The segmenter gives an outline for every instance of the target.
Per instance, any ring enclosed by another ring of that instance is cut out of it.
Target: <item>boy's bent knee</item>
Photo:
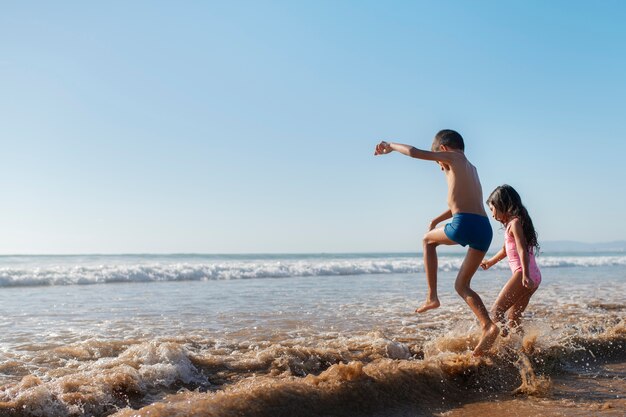
[[[440,244],[437,242],[436,242],[428,233],[424,235],[422,241],[424,246],[427,246],[436,247]]]

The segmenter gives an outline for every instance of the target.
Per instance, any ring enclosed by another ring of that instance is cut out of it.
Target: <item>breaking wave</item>
[[[578,332],[575,338],[543,333],[540,338],[531,330],[526,335],[499,341],[496,355],[489,358],[474,358],[467,349],[477,340],[456,334],[441,335],[425,343],[389,340],[380,332],[312,344],[300,344],[290,340],[259,343],[242,343],[192,338],[114,341],[90,339],[79,343],[33,352],[2,365],[1,372],[13,367],[12,373],[25,375],[0,388],[0,411],[3,416],[103,416],[112,414],[118,417],[143,416],[310,416],[327,415],[340,416],[369,415],[411,403],[414,415],[431,415],[432,410],[444,410],[452,404],[464,403],[487,393],[520,393],[526,395],[545,395],[550,387],[550,376],[570,367],[594,361],[598,358],[624,360],[626,350],[626,329],[624,321],[614,322],[592,332]],[[35,364],[40,367],[36,373],[26,368]]]
[[[189,281],[306,277],[419,273],[424,271],[422,260],[416,257],[402,257],[392,258],[382,257],[346,258],[302,258],[268,259],[216,260],[186,262],[144,261],[135,263],[106,261],[100,264],[64,263],[33,267],[22,265],[0,267],[0,287],[47,285],[73,285],[132,282]],[[537,263],[543,268],[626,266],[626,256],[540,256]],[[462,256],[440,256],[439,261],[439,269],[445,271],[455,271],[459,269],[463,260]],[[509,269],[505,260],[493,267],[502,270]]]

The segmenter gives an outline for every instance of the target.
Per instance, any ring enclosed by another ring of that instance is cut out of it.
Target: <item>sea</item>
[[[475,317],[454,290],[454,280],[464,256],[456,252],[439,255],[440,308],[419,315],[413,312],[425,299],[426,282],[420,253],[317,254],[155,255],[0,256],[0,416],[272,416],[345,416],[368,417],[471,416],[626,416],[626,252],[545,252],[537,256],[544,280],[530,302],[522,321],[523,331],[499,338],[489,355],[477,359],[470,354],[481,333]],[[511,273],[505,260],[489,270],[478,270],[471,283],[489,309]]]

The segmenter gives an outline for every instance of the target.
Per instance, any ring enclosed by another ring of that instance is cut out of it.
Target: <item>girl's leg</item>
[[[502,289],[492,307],[491,312],[493,318],[498,322],[505,323],[505,315],[507,311],[523,294],[521,290],[521,283],[522,275],[521,270],[513,274]]]
[[[439,307],[440,303],[438,299],[437,286],[437,273],[438,263],[436,247],[441,244],[451,245],[456,244],[445,235],[443,228],[430,230],[424,237],[423,242],[424,264],[428,287],[427,299],[423,305],[415,310],[418,313],[422,313],[428,310]]]
[[[474,351],[474,356],[480,356],[489,350],[495,341],[499,333],[499,329],[491,320],[487,310],[479,295],[470,288],[470,283],[481,262],[484,258],[485,252],[471,248],[470,247],[458,274],[455,284],[455,288],[457,292],[469,306],[479,320],[482,330],[482,336]]]
[[[511,277],[501,291],[492,308],[492,314],[495,320],[505,324],[505,319],[504,317],[507,311],[513,307],[518,311],[516,313],[510,312],[509,317],[511,324],[517,325],[520,315],[525,309],[535,289],[530,289],[522,285],[522,275],[521,271],[516,271]],[[504,330],[503,335],[507,335]],[[510,320],[512,316],[514,320]]]
[[[520,318],[522,314],[525,310],[528,304],[531,297],[537,289],[535,287],[534,289],[528,290],[528,294],[523,296],[509,309],[508,318],[509,319],[508,324],[509,328],[513,329],[517,328],[519,329],[520,322]]]

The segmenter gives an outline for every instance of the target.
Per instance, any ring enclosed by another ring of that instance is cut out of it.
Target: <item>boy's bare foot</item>
[[[434,299],[436,300],[431,300],[427,301],[420,307],[415,310],[415,312],[420,313],[422,313],[429,310],[437,308],[441,305],[438,299]]]
[[[473,352],[473,356],[481,356],[487,352],[493,345],[500,331],[497,325],[491,323],[487,328],[483,330],[482,336]]]

